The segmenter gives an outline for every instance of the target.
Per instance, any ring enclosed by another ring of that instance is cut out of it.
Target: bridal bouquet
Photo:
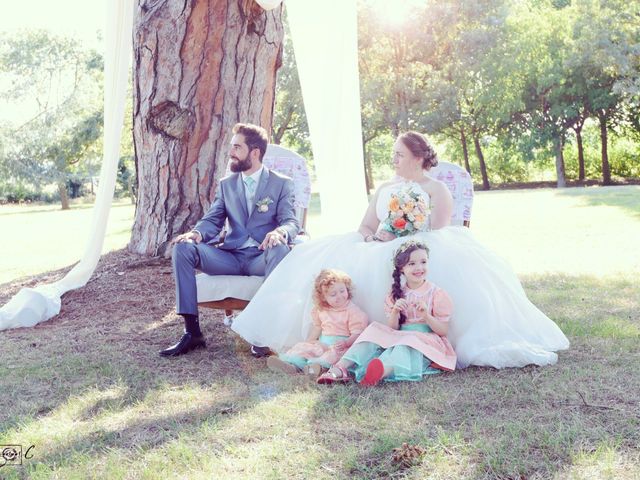
[[[430,211],[422,196],[414,191],[409,186],[391,195],[389,203],[389,212],[388,216],[382,223],[382,228],[392,233],[398,237],[406,236],[425,229],[427,219]]]

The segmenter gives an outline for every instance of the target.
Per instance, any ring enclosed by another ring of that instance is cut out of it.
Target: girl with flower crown
[[[422,243],[410,241],[401,246],[394,255],[393,284],[385,302],[387,324],[373,323],[360,335],[354,344],[330,370],[319,377],[317,383],[324,384],[350,381],[350,371],[362,385],[373,386],[382,380],[391,381],[419,381],[426,375],[455,370],[456,354],[446,337],[453,307],[449,294],[427,280],[428,247]]]

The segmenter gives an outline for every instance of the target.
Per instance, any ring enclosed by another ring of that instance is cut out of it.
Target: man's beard
[[[231,157],[230,170],[235,173],[242,172],[246,171],[250,169],[252,165],[251,160],[248,155],[245,159],[241,160],[236,157]]]

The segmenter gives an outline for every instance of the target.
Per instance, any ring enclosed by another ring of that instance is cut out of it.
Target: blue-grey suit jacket
[[[230,228],[220,248],[228,250],[236,249],[243,245],[249,237],[261,244],[267,233],[279,227],[287,232],[289,240],[293,240],[299,232],[299,226],[294,207],[293,181],[287,177],[264,167],[261,177],[256,189],[255,202],[272,202],[267,205],[267,211],[263,212],[254,204],[252,212],[249,216],[246,203],[241,173],[234,173],[222,179],[217,188],[214,200],[209,210],[193,229],[202,234],[202,242],[209,243],[216,240],[228,218]]]

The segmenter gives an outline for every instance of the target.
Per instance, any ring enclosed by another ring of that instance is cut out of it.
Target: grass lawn
[[[93,211],[92,204],[76,204],[69,210],[62,211],[59,205],[38,205],[34,206],[20,205],[0,205],[0,252],[5,252],[0,259],[0,285],[20,277],[37,274],[64,267],[80,260],[89,236]],[[129,241],[134,211],[134,207],[128,199],[115,201],[109,215],[109,222],[103,248],[103,253],[124,247]]]
[[[203,311],[202,322],[208,348],[169,361],[155,354],[178,336],[169,263],[136,263],[133,256],[119,251],[106,255],[89,285],[65,296],[61,315],[34,328],[0,332],[0,445],[35,445],[22,466],[0,465],[0,478],[19,479],[154,478],[280,478],[319,479],[382,478],[639,479],[640,475],[640,251],[640,186],[478,192],[470,227],[478,239],[508,259],[518,273],[531,300],[556,321],[573,343],[554,367],[510,369],[471,368],[416,383],[390,384],[367,390],[354,385],[321,388],[300,376],[284,377],[266,370],[264,360],[251,359],[246,345],[222,325],[218,313]],[[46,272],[74,261],[82,249],[90,208],[61,212],[38,207],[18,210],[0,207],[1,252],[0,304],[30,280],[16,278]],[[126,203],[113,208],[106,250],[125,246],[133,209]],[[404,443],[420,446],[425,454],[405,463],[394,461],[392,453]],[[311,210],[310,230],[321,223],[316,208]]]

